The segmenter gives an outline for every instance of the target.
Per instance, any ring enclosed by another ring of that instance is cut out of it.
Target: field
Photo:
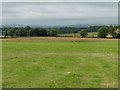
[[[58,36],[67,37],[81,37],[80,34],[81,33],[68,33],[66,34],[58,34]],[[90,32],[86,34],[89,34],[85,37],[90,38],[96,38],[97,36],[97,32]]]
[[[81,33],[68,33],[66,34],[58,34],[58,36],[65,37],[81,37],[80,34]],[[97,38],[98,37],[98,33],[96,32],[90,32],[86,33],[89,34],[85,37],[90,38]],[[113,37],[109,34],[105,37],[109,38]]]
[[[49,37],[33,37],[29,38],[20,38],[4,39],[2,43],[2,50],[3,59],[2,63],[3,67],[3,78],[2,85],[3,83],[3,88],[117,88],[118,86],[118,50],[118,44],[117,39],[98,39],[82,38],[84,39],[79,38]]]

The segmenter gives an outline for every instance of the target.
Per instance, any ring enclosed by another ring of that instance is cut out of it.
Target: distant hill
[[[57,27],[77,27],[75,28],[83,27],[87,27],[91,25],[87,24],[82,24],[70,25],[61,25],[53,26],[47,25],[49,26],[45,25],[27,25],[15,24],[4,24],[6,25],[2,25],[2,27],[22,27],[29,26],[33,28],[40,27],[46,28]]]
[[[30,26],[32,28],[40,27],[45,28],[58,27],[58,28],[61,27],[72,27],[79,28],[83,27],[96,26],[102,26],[99,24],[95,24],[97,25],[91,24],[82,24],[68,25],[59,25],[55,26],[51,25],[28,25],[14,24],[5,24],[3,25],[2,26],[3,27],[21,27]],[[109,23],[107,26],[110,25]],[[114,23],[114,25],[115,25],[115,24]],[[1,27],[1,26],[0,26],[0,27]]]

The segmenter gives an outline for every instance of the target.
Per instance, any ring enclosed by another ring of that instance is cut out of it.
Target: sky
[[[2,0],[2,2],[119,2],[119,0]]]
[[[85,24],[98,25],[104,25],[113,24],[117,24],[118,14],[118,3],[116,2],[3,2],[2,5],[2,24],[12,24],[37,25],[42,25],[47,26],[52,25],[50,26],[67,25]]]

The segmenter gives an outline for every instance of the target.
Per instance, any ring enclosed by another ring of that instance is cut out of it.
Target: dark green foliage
[[[106,37],[108,34],[108,27],[104,26],[100,27],[100,29],[98,31],[98,37],[101,38],[106,38]]]
[[[35,28],[30,30],[29,29],[28,35],[31,36],[47,36],[47,31],[46,30],[41,28],[42,29]]]
[[[58,33],[60,34],[69,33],[76,33],[81,30],[79,28],[71,27],[62,27],[58,29]]]
[[[3,33],[3,34],[5,37],[8,36],[7,31],[6,29]]]
[[[87,28],[87,32],[97,32],[98,30],[101,26],[91,26]]]
[[[120,36],[120,30],[119,26],[117,27],[118,26],[114,26],[110,25],[109,30],[109,35],[110,33],[113,37],[114,38],[119,38]]]
[[[58,28],[51,28],[51,29],[47,31],[47,35],[50,36],[56,36],[57,34]]]
[[[13,36],[15,32],[15,29],[13,28],[9,28],[8,30],[7,28],[6,35],[9,36]]]
[[[39,29],[35,28],[36,29],[31,29],[29,32],[29,36],[39,36]]]
[[[31,28],[30,26],[27,26],[23,29],[28,30],[32,29]]]
[[[114,34],[112,34],[114,38],[120,38],[120,28],[117,29],[117,30],[112,33]]]
[[[17,35],[20,36],[27,36],[27,31],[23,29],[19,29],[21,30],[18,30]]]
[[[31,30],[31,27],[27,26],[25,28],[21,27],[22,28],[3,28],[2,32],[5,37],[8,36],[20,36],[18,37],[27,36],[47,36],[47,30],[42,28],[32,28]]]
[[[85,30],[81,30],[80,33],[81,36],[84,37],[87,35],[87,31]]]
[[[112,33],[112,34],[114,38],[116,38],[120,36],[115,32]]]
[[[18,35],[19,30],[16,30],[15,32],[15,36],[19,36]]]
[[[116,38],[120,37],[120,30],[117,29],[120,28],[120,26],[115,26],[109,25],[111,26],[96,26],[84,27],[80,28],[72,27],[68,27],[54,28],[56,27],[52,28],[31,28],[30,26],[22,27],[13,27],[15,28],[11,27],[7,28],[6,27],[2,28],[2,35],[6,36],[4,37],[9,36],[21,36],[19,37],[24,36],[57,36],[57,34],[73,33],[78,33],[80,32],[82,37],[84,37],[88,34],[85,33],[90,32],[98,32],[98,37],[101,38],[106,38],[107,35],[110,35],[114,37],[112,38]]]
[[[112,38],[119,38],[120,36],[120,31],[119,26],[115,26],[109,25],[111,26],[104,26],[100,28],[98,32],[98,36],[104,38],[109,34],[112,36],[114,37]]]
[[[39,36],[47,36],[47,31],[45,29],[41,28],[39,30]]]
[[[115,29],[114,26],[110,25],[109,30],[109,34],[113,35]]]

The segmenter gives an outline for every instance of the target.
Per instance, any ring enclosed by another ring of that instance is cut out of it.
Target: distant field
[[[118,51],[117,53],[118,48],[118,44],[117,39],[102,39],[94,38],[96,39],[86,38],[77,38],[51,37],[30,37],[25,38],[20,38],[4,39],[3,41],[3,45],[2,47],[3,51],[2,56],[3,54],[3,88],[56,88],[117,88],[118,86]]]
[[[66,34],[58,34],[58,36],[67,37],[81,37],[80,34],[81,33],[68,33]],[[98,36],[97,32],[89,32],[87,36],[85,37],[90,38],[98,38]],[[109,38],[113,37],[110,35],[105,36],[108,38]]]
[[[69,37],[81,37],[80,34],[81,33],[68,33],[66,34],[58,34],[58,36]],[[87,36],[85,37],[89,37],[87,38],[92,37],[96,38],[97,36],[97,32],[89,32]]]
[[[56,36],[61,37],[77,37],[81,38],[80,33],[66,33],[64,34],[59,34]],[[85,38],[98,38],[97,32],[90,32],[86,34],[89,34],[85,36],[87,37]],[[105,36],[109,38],[113,36],[110,35]],[[11,38],[11,36],[6,36],[6,39],[7,38]],[[14,37],[15,38],[18,36],[12,36],[12,39]],[[0,36],[0,37],[4,38],[5,36]]]

